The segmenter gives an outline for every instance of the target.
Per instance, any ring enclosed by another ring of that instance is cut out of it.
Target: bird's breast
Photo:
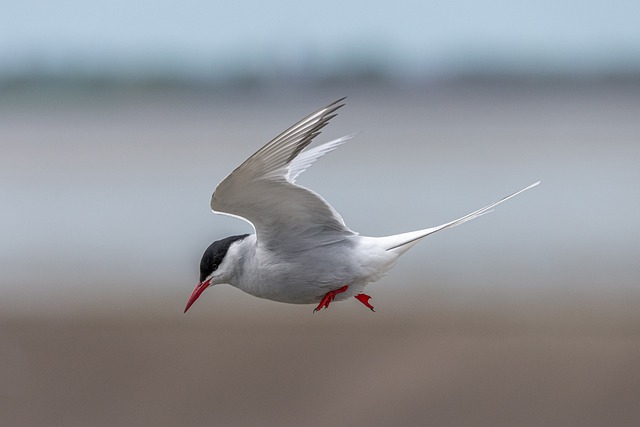
[[[341,247],[327,248],[290,254],[270,251],[257,251],[254,259],[247,263],[234,286],[254,296],[281,302],[297,304],[308,304],[317,303],[327,292],[340,288],[346,284],[353,288],[359,288],[361,268],[350,252]],[[335,299],[340,300],[353,296],[350,291],[340,295]]]

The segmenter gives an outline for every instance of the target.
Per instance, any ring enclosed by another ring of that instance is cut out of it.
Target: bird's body
[[[385,237],[372,237],[362,236],[348,228],[338,213],[318,194],[295,183],[295,179],[317,159],[346,142],[351,136],[343,137],[308,150],[304,150],[343,104],[339,100],[298,122],[255,153],[221,182],[213,193],[211,205],[214,212],[238,217],[251,223],[257,233],[231,237],[214,242],[204,253],[200,267],[200,279],[187,304],[186,311],[206,288],[214,284],[226,283],[254,296],[280,302],[298,304],[318,304],[316,310],[327,307],[333,301],[354,297],[371,309],[369,297],[362,292],[368,284],[381,278],[395,263],[400,256],[424,237],[437,231],[458,225],[482,215],[498,204],[538,184],[534,184],[473,213],[437,227]]]
[[[228,254],[236,260],[230,268],[231,274],[226,281],[243,291],[254,296],[280,302],[298,304],[309,304],[318,303],[327,292],[349,285],[348,290],[336,296],[336,300],[342,300],[361,293],[367,283],[377,280],[392,267],[399,255],[397,252],[387,251],[374,243],[374,239],[356,235],[348,236],[339,241],[299,251],[282,251],[275,248],[264,247],[257,240],[256,234],[251,234],[235,242],[230,246]]]

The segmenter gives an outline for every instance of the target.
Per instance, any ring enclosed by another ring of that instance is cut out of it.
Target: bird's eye
[[[213,271],[217,270],[218,266],[218,264],[213,264],[212,267]]]

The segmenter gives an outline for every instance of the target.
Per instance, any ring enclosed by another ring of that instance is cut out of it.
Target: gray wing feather
[[[340,241],[356,233],[348,229],[339,214],[318,194],[294,183],[294,179],[307,167],[320,157],[346,141],[348,137],[333,141],[306,152],[302,152],[335,114],[335,111],[344,105],[343,98],[306,117],[279,135],[251,156],[220,183],[212,195],[211,207],[214,212],[236,216],[249,221],[255,228],[259,245],[276,246],[282,251],[286,246],[299,250]]]

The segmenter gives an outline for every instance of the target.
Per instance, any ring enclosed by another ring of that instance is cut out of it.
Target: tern
[[[363,292],[368,284],[379,279],[394,266],[399,257],[425,237],[439,231],[457,226],[487,213],[497,205],[539,184],[539,181],[465,216],[435,227],[383,237],[369,237],[360,235],[346,226],[345,222],[335,209],[317,193],[296,183],[297,177],[322,156],[334,150],[353,137],[350,135],[307,149],[312,141],[344,105],[342,98],[300,120],[261,148],[238,167],[219,184],[212,195],[210,206],[214,213],[228,215],[245,220],[253,226],[255,233],[231,236],[214,242],[206,249],[201,259],[199,280],[186,305],[185,313],[207,288],[219,284],[229,284],[256,297],[292,304],[316,304],[314,312],[328,308],[333,301],[341,301],[353,297],[374,312],[369,296]]]

